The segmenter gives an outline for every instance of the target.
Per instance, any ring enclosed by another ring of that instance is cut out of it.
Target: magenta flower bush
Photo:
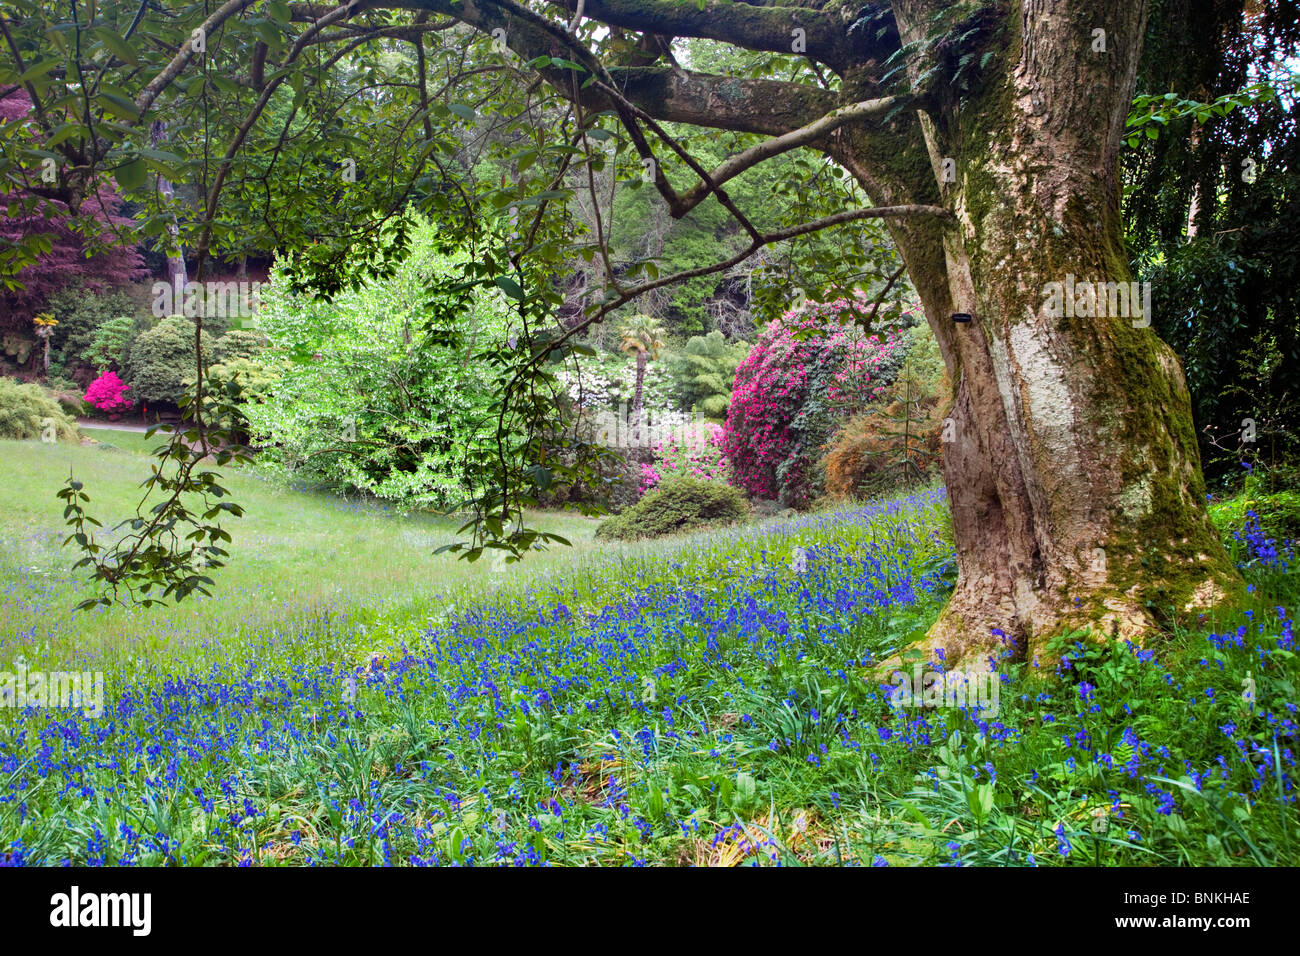
[[[724,434],[722,427],[715,424],[707,424],[703,430],[685,429],[670,433],[665,440],[654,445],[654,464],[642,463],[641,468],[640,494],[644,494],[664,480],[680,477],[688,477],[703,480],[728,482],[732,475],[722,446]]]
[[[113,371],[106,371],[91,383],[83,396],[83,400],[98,410],[110,413],[118,413],[128,411],[132,406],[132,402],[124,395],[130,388]]]
[[[816,463],[824,444],[839,421],[879,395],[891,381],[902,358],[903,346],[896,336],[865,335],[857,325],[843,325],[838,318],[846,312],[865,312],[869,307],[862,295],[854,301],[840,299],[825,303],[807,303],[802,309],[789,311],[770,323],[737,371],[722,446],[733,472],[733,480],[753,497],[779,499],[789,507],[807,508],[820,491]]]

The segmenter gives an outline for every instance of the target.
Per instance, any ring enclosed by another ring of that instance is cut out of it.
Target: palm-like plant
[[[662,327],[648,316],[638,315],[628,321],[623,327],[620,333],[620,350],[636,356],[636,374],[634,400],[634,411],[639,418],[643,402],[643,386],[647,362],[658,358],[659,350],[665,346],[660,337],[663,332]]]
[[[36,334],[44,341],[43,364],[44,372],[48,377],[50,364],[50,342],[53,329],[58,323],[49,313],[42,313],[35,316],[33,320]]]

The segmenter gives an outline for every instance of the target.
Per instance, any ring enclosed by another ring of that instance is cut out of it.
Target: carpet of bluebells
[[[894,701],[879,661],[924,633],[952,586],[953,561],[943,493],[934,491],[883,503],[601,553],[601,566],[508,598],[487,593],[477,606],[454,608],[404,642],[342,665],[294,662],[283,654],[250,654],[204,670],[114,682],[102,717],[33,708],[0,716],[0,860],[16,865],[521,865],[598,864],[1104,865],[1300,863],[1296,806],[1297,664],[1293,634],[1294,550],[1252,522],[1228,537],[1255,604],[1136,646],[1066,635],[1030,661],[995,660],[1000,705],[923,709]]]

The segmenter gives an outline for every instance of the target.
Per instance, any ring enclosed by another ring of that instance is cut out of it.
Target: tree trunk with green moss
[[[1188,394],[1176,356],[1155,334],[1134,290],[1120,235],[1118,155],[1145,25],[1143,3],[1035,1],[1012,9],[987,82],[971,101],[923,116],[921,126],[943,203],[958,219],[942,236],[947,297],[933,289],[925,305],[951,371],[956,393],[944,458],[960,569],[957,590],[926,642],[958,658],[989,648],[992,627],[1032,653],[1062,629],[1085,625],[1102,634],[1138,637],[1163,613],[1183,614],[1210,607],[1234,586],[1235,575],[1208,517]],[[897,3],[903,39],[919,35],[929,3]],[[951,312],[970,313],[970,323],[953,322]]]

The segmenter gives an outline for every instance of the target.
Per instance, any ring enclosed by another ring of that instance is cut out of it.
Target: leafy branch
[[[1165,129],[1178,120],[1194,117],[1196,124],[1203,125],[1214,118],[1228,115],[1232,110],[1273,101],[1279,97],[1276,89],[1266,81],[1250,85],[1235,93],[1226,94],[1208,102],[1182,98],[1172,92],[1161,95],[1146,94],[1135,97],[1126,124],[1126,143],[1131,148],[1136,148],[1144,137],[1153,140],[1159,139],[1161,129]]]
[[[146,490],[133,515],[112,528],[113,536],[125,528],[127,532],[108,544],[98,542],[92,529],[103,525],[86,512],[90,497],[72,473],[56,496],[64,502],[64,522],[72,529],[62,545],[75,544],[84,556],[73,565],[73,569],[89,568],[89,580],[98,593],[75,606],[79,611],[120,602],[123,590],[132,602],[147,607],[173,599],[180,602],[194,592],[208,595],[214,583],[207,570],[222,567],[229,553],[221,546],[232,538],[217,521],[223,516],[240,517],[245,513],[238,503],[220,500],[229,495],[217,471],[199,468],[210,454],[218,466],[250,462],[245,449],[234,441],[233,433],[224,429],[162,425],[148,429],[147,436],[159,431],[171,432],[170,440],[156,449],[150,475],[140,486]],[[236,393],[206,401],[208,413],[233,419],[238,413]],[[166,496],[146,511],[145,504],[157,491]]]

